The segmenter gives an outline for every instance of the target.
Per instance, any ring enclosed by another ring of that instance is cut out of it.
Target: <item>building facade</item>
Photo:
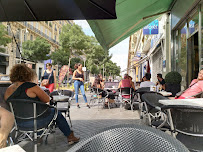
[[[147,61],[149,61],[150,72],[152,75],[152,81],[155,82],[157,81],[156,74],[161,73],[165,77],[166,74],[171,71],[176,71],[180,73],[182,77],[181,88],[182,90],[186,89],[189,85],[192,79],[197,78],[199,70],[203,68],[203,40],[202,36],[203,32],[203,0],[177,0],[174,4],[170,12],[166,14],[162,15],[162,17],[158,18],[159,24],[159,30],[158,34],[145,35],[143,34],[138,35],[144,28],[131,36],[130,47],[129,51],[128,64],[128,69],[134,69],[135,71],[132,76],[136,78],[136,81],[139,81],[142,76],[147,72],[148,65]],[[133,43],[138,43],[138,47],[134,46]],[[134,39],[139,40],[137,41],[131,42]],[[135,61],[131,61],[133,57]]]
[[[56,51],[59,47],[59,36],[62,30],[63,25],[68,24],[73,24],[73,21],[68,21],[63,20],[65,21],[53,21],[33,22],[12,22],[8,23],[6,22],[2,22],[2,23],[7,29],[8,35],[12,40],[12,42],[5,47],[6,51],[5,53],[0,53],[0,73],[5,74],[9,74],[10,68],[14,65],[22,62],[21,58],[20,53],[22,50],[22,43],[25,41],[30,40],[34,40],[38,37],[42,38],[46,40],[50,43],[51,47],[51,51]],[[44,70],[44,62],[41,62],[35,63],[31,61],[27,60],[24,62],[31,64],[32,64],[32,68],[35,69],[37,74],[40,79],[42,74]],[[58,71],[58,67],[57,66],[53,67]]]

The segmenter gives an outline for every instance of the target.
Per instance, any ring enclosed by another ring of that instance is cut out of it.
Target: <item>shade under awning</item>
[[[160,13],[168,11],[173,3],[173,0],[121,0],[117,0],[116,3],[116,7],[117,19],[115,20],[94,20],[88,21],[89,24],[96,37],[99,42],[103,47],[103,48],[107,50],[120,42],[137,31],[145,26],[157,18]],[[150,17],[148,17],[155,14],[157,14],[156,16]]]
[[[86,19],[116,19],[115,4],[115,0],[0,0],[0,21],[40,21],[61,20]]]

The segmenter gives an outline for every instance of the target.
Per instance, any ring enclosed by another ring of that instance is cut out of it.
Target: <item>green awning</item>
[[[159,13],[161,13],[169,10],[173,2],[173,0],[117,0],[116,3],[116,7],[117,19],[113,20],[89,20],[88,22],[97,39],[102,46],[103,48],[107,50],[120,42],[137,31],[145,26],[158,17]],[[150,17],[148,17],[155,14],[157,14],[156,16]]]

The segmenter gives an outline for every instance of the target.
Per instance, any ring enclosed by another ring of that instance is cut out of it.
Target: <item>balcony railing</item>
[[[33,26],[30,24],[26,22],[23,22],[24,25],[30,29],[44,37],[49,40],[58,45],[59,45],[59,42],[58,42],[47,35]]]

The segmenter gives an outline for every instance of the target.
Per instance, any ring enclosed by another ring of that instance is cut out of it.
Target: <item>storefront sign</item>
[[[159,21],[157,20],[152,21],[150,24],[149,24],[143,28],[143,35],[149,35],[158,34],[159,32],[158,33],[159,29],[158,31],[159,25],[158,27]]]

